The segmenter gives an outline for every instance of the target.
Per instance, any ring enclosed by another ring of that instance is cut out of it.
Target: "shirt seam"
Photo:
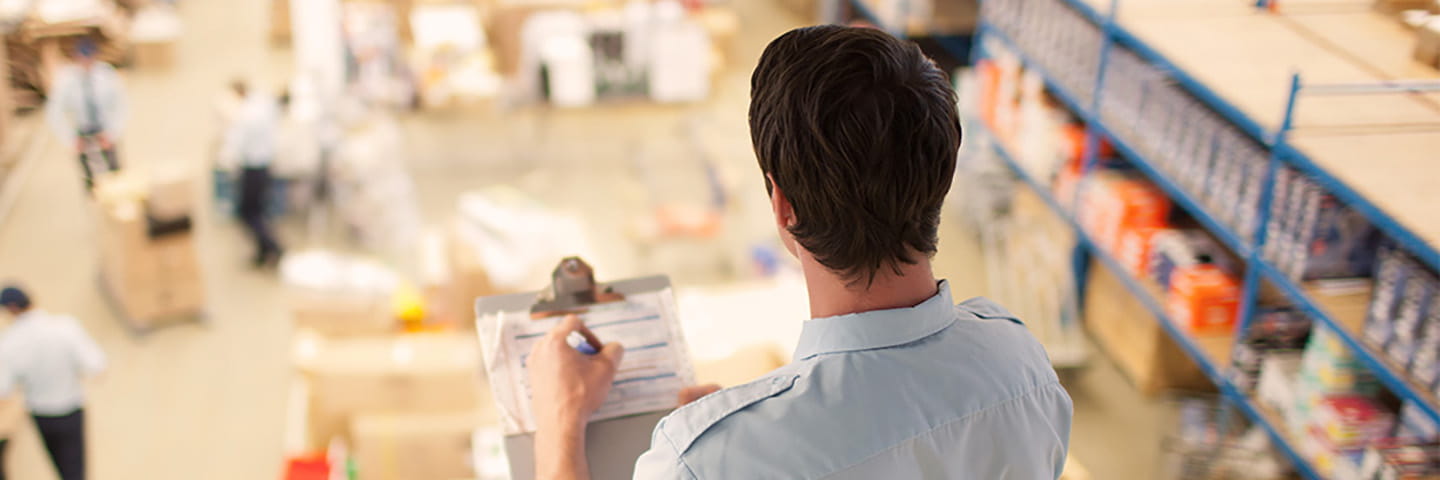
[[[663,422],[659,425],[657,425],[657,429],[664,438],[674,454],[676,463],[684,472],[688,474],[690,479],[695,479],[699,477],[695,473],[684,460],[682,452],[680,452],[675,443],[668,433],[664,428]]]
[[[842,466],[816,478],[821,479],[831,478],[840,473],[855,467],[881,455],[895,450],[911,441],[934,432],[942,428],[974,418],[1000,408],[1034,396],[1051,387],[1061,386],[1060,382],[1056,381],[1033,386],[1029,389],[1008,399],[990,405],[980,409],[946,421],[926,430],[896,442],[888,447],[856,461]]]
[[[961,319],[953,317],[935,330],[911,339],[906,340],[895,343],[883,345],[871,345],[853,348],[839,349],[819,350],[809,353],[807,356],[796,358],[795,361],[805,361],[826,356],[859,352],[870,351],[884,350],[908,346],[928,339],[944,332],[954,326]]]

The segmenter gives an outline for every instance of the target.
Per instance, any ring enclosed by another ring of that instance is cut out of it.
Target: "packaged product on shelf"
[[[1404,290],[1404,283],[1408,278],[1403,253],[1387,242],[1382,247],[1377,255],[1378,263],[1374,277],[1375,286],[1363,330],[1363,338],[1377,346],[1382,346],[1389,341],[1393,326],[1393,319]]]
[[[1231,224],[1233,220],[1233,208],[1236,197],[1238,162],[1239,143],[1229,135],[1224,135],[1228,131],[1222,130],[1218,138],[1208,174],[1202,189],[1194,193],[1209,213],[1223,224]]]
[[[1306,232],[1313,232],[1318,222],[1322,200],[1322,193],[1319,187],[1307,178],[1300,178],[1298,182],[1297,192],[1292,198],[1294,209],[1289,213],[1295,217],[1291,226],[1294,230],[1289,235],[1290,241],[1284,254],[1283,268],[1287,276],[1292,279],[1298,281],[1304,278],[1305,265],[1308,252],[1308,241]]]
[[[1440,479],[1440,445],[1426,444],[1428,445],[1391,445],[1370,447],[1366,450],[1361,463],[1360,478],[1364,480],[1431,480]]]
[[[1287,206],[1280,217],[1271,219],[1271,228],[1280,228],[1278,258],[1271,259],[1287,276],[1295,280],[1365,277],[1371,273],[1375,259],[1375,252],[1382,236],[1361,213],[1343,204],[1332,194],[1327,193],[1317,184],[1302,176],[1294,176],[1287,189]]]
[[[1425,444],[1440,441],[1440,427],[1424,411],[1419,405],[1412,401],[1405,401],[1402,405],[1394,431],[1391,436],[1401,443],[1410,444]]]
[[[1313,331],[1305,350],[1301,378],[1302,383],[1307,383],[1314,387],[1309,390],[1319,394],[1372,394],[1378,390],[1378,384],[1371,372],[1362,366],[1351,351],[1345,347],[1336,334],[1329,329],[1317,326]]]
[[[1213,264],[1201,264],[1176,268],[1172,274],[1167,299],[1167,312],[1176,323],[1200,335],[1217,335],[1230,334],[1236,325],[1240,292],[1238,281]]]
[[[1178,158],[1179,164],[1178,178],[1182,188],[1193,193],[1201,192],[1209,175],[1217,144],[1216,138],[1223,127],[1222,121],[1215,115],[1207,111],[1199,117],[1193,127],[1195,130],[1187,138],[1188,144],[1184,145]]]
[[[1416,268],[1411,271],[1410,278],[1406,283],[1404,293],[1392,325],[1392,333],[1389,340],[1385,345],[1385,351],[1390,359],[1397,365],[1409,365],[1420,342],[1423,321],[1428,317],[1428,309],[1440,308],[1435,299],[1440,292],[1440,280],[1435,279],[1435,275],[1421,268]]]
[[[1273,263],[1277,263],[1280,257],[1284,241],[1281,237],[1287,233],[1281,220],[1287,216],[1287,207],[1290,199],[1292,180],[1295,173],[1293,169],[1282,166],[1276,170],[1269,213],[1269,224],[1266,231],[1261,258]]]
[[[1300,365],[1301,353],[1309,334],[1311,323],[1307,317],[1289,308],[1262,307],[1255,315],[1243,337],[1236,344],[1231,354],[1232,360],[1231,378],[1233,383],[1244,392],[1249,393],[1256,390],[1264,377],[1266,369],[1271,368],[1268,363],[1272,357],[1293,357],[1294,368],[1286,371],[1286,389],[1293,387],[1294,379]],[[1290,402],[1273,404],[1274,408],[1281,409]],[[1289,360],[1275,360],[1280,363]]]
[[[1097,243],[1110,251],[1115,251],[1120,232],[1126,229],[1146,227],[1162,227],[1166,225],[1170,209],[1169,199],[1152,184],[1130,174],[1106,171],[1091,176],[1081,187],[1079,212],[1082,224],[1092,235]]]
[[[1169,229],[1147,226],[1123,229],[1120,233],[1115,252],[1118,261],[1133,274],[1142,275],[1149,270],[1149,264],[1154,237],[1170,230]]]
[[[1258,368],[1258,377],[1254,390],[1259,401],[1263,404],[1288,416],[1288,412],[1297,400],[1296,384],[1303,357],[1299,351],[1288,350],[1264,352]]]
[[[1409,372],[1414,380],[1425,386],[1430,386],[1440,384],[1440,302],[1433,298],[1425,321],[1421,328],[1422,332],[1420,341],[1409,367]]]
[[[1151,258],[1147,263],[1149,276],[1162,288],[1170,288],[1172,275],[1176,268],[1204,264],[1214,264],[1224,271],[1233,275],[1238,270],[1231,256],[1223,247],[1202,230],[1190,229],[1169,229],[1158,233],[1152,238]]]
[[[1240,184],[1240,191],[1235,226],[1240,237],[1246,239],[1254,238],[1259,225],[1260,202],[1267,172],[1269,168],[1269,154],[1248,140],[1242,154],[1243,171],[1239,180]]]
[[[1343,449],[1361,448],[1373,441],[1385,437],[1393,428],[1394,416],[1371,397],[1360,395],[1333,395],[1322,399],[1315,410],[1315,424],[1322,429],[1327,439]]]

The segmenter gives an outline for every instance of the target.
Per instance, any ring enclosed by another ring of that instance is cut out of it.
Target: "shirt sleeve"
[[[653,446],[638,458],[634,470],[634,480],[669,480],[682,479],[691,480],[695,478],[687,469],[683,468],[678,457],[673,454],[674,450],[667,445],[651,445]]]
[[[73,95],[73,87],[72,76],[67,70],[62,70],[57,76],[52,86],[53,90],[51,96],[45,103],[45,109],[46,121],[48,125],[65,147],[70,148],[75,144],[77,135],[76,128],[65,109],[69,103],[67,99]]]
[[[15,371],[13,368],[13,360],[4,355],[0,355],[0,399],[10,397],[15,394],[16,379]]]
[[[107,67],[107,75],[105,76],[110,84],[108,89],[111,93],[108,103],[108,123],[105,127],[110,138],[115,141],[123,137],[128,118],[128,105],[126,97],[126,91],[122,80],[113,67]]]
[[[71,344],[83,374],[88,375],[96,375],[101,373],[106,369],[107,359],[105,354],[83,328],[73,319],[69,319],[72,325],[71,334]]]

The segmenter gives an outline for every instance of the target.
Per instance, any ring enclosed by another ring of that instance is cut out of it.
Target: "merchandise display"
[[[1114,20],[1093,2],[1058,0],[1046,3],[993,0],[983,3],[975,84],[981,97],[972,110],[995,141],[987,147],[1081,232],[1080,249],[1120,272],[1121,284],[1147,308],[1207,375],[1216,388],[1270,439],[1299,476],[1311,478],[1374,478],[1375,469],[1361,469],[1366,448],[1381,445],[1426,443],[1440,414],[1434,399],[1440,327],[1430,327],[1440,258],[1434,245],[1416,237],[1414,221],[1401,224],[1307,157],[1317,150],[1298,151],[1285,143],[1287,131],[1311,133],[1290,119],[1315,112],[1292,107],[1301,81],[1296,76],[1284,124],[1255,126],[1253,110],[1237,110],[1229,96],[1235,90],[1216,91],[1180,59],[1153,47],[1154,36],[1137,37],[1127,26],[1167,22],[1163,7],[1131,10]],[[1078,126],[1080,159],[1058,153],[1055,140]],[[1206,351],[1206,335],[1232,338],[1239,333],[1229,358]],[[1368,315],[1356,295],[1326,293],[1343,282],[1360,285],[1370,298]],[[1273,10],[1230,11],[1214,19],[1282,16]],[[1174,206],[1167,215],[1137,214],[1149,205]],[[1371,91],[1369,85],[1338,85],[1334,94]],[[1116,342],[1100,342],[1111,358],[1125,358]],[[1352,131],[1348,145],[1369,140]],[[1109,143],[1119,155],[1097,153]],[[1037,125],[1054,133],[1026,134]],[[1074,118],[1046,124],[1036,118]],[[1194,305],[1197,297],[1210,300],[1206,308]],[[1398,169],[1389,176],[1421,174]],[[1288,33],[1305,42],[1316,41],[1299,33]],[[1104,303],[1087,300],[1087,311]],[[1374,92],[1389,92],[1382,81]],[[1044,94],[1035,94],[1036,76]]]

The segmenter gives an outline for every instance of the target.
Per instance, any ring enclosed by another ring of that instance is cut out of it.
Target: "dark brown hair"
[[[853,283],[863,280],[868,287],[880,269],[888,267],[899,273],[901,264],[914,264],[936,251],[940,210],[952,180],[961,134],[955,98],[945,74],[913,44],[877,30],[829,25],[793,29],[768,44],[752,76],[749,121],[753,145],[769,191],[778,186],[793,206],[797,222],[788,231],[821,264]]]

